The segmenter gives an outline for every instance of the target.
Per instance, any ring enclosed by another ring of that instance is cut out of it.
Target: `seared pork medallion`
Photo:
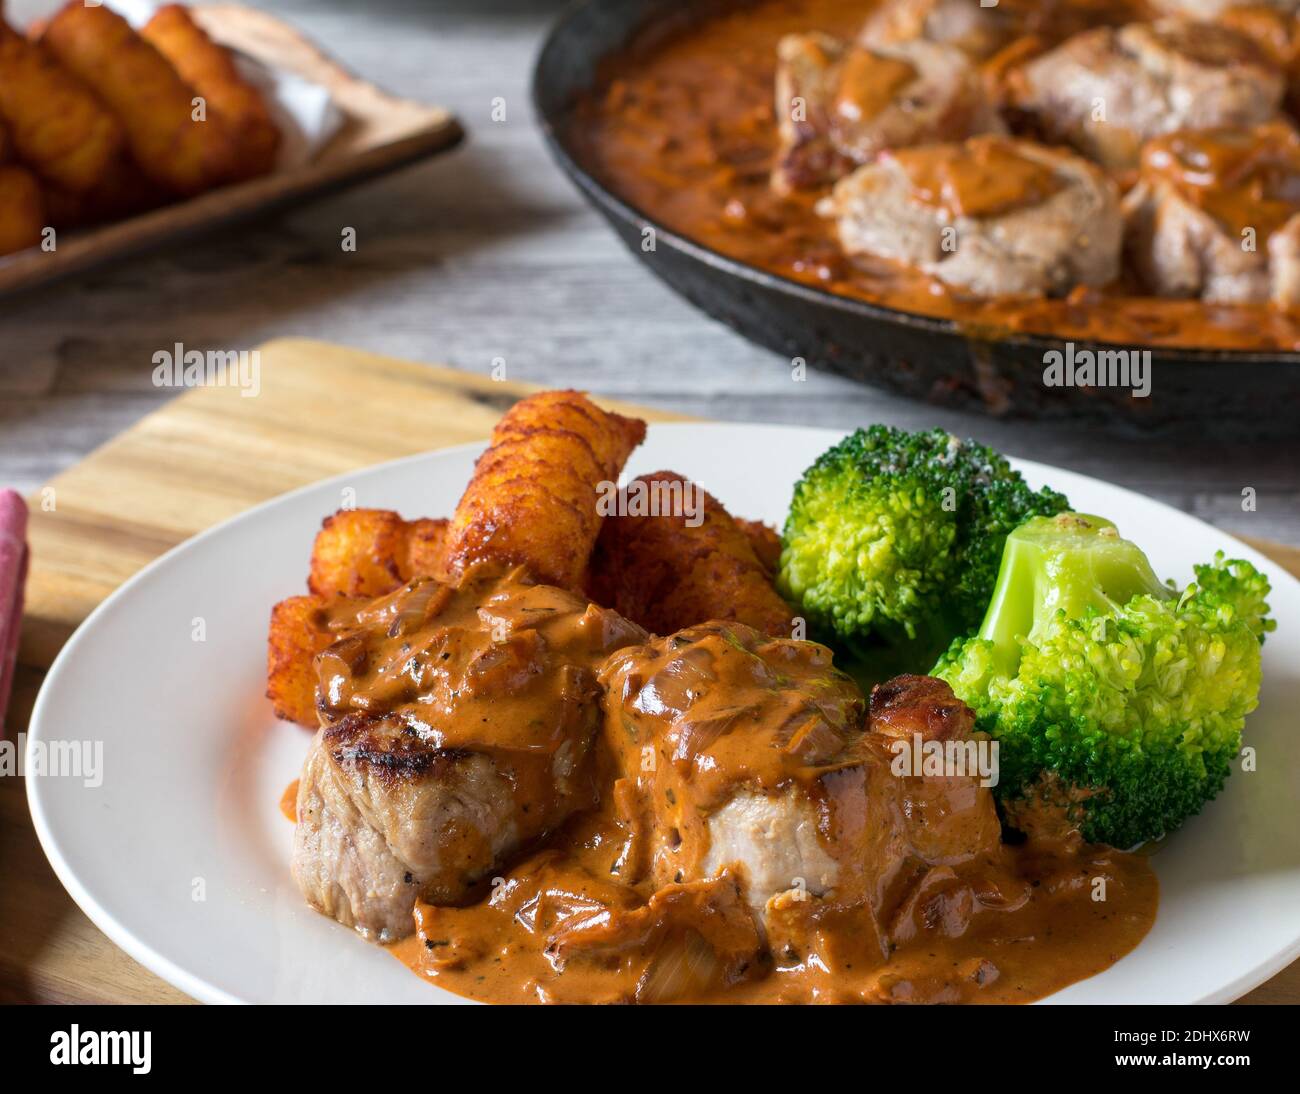
[[[322,723],[299,783],[293,873],[308,900],[322,912],[386,942],[411,933],[416,898],[455,902],[513,852],[596,800],[590,754],[600,720],[601,694],[595,671],[609,651],[647,637],[638,627],[561,589],[533,583],[522,570],[500,576],[475,571],[458,590],[421,578],[333,623],[339,638],[317,658]]]
[[[1220,24],[1164,18],[1154,23],[1134,23],[1121,28],[1099,27],[1084,32],[1023,66],[1011,80],[1011,101],[1048,139],[1066,141],[1110,169],[1136,167],[1143,141],[1181,129],[1249,125],[1269,120],[1277,113],[1284,91],[1284,80],[1273,61],[1254,39]]]
[[[1180,132],[1148,144],[1143,152],[1140,180],[1124,201],[1130,257],[1148,289],[1161,296],[1194,297],[1220,304],[1272,302],[1282,309],[1300,308],[1300,137],[1288,123],[1276,122],[1251,128]]]
[[[1032,0],[1005,0],[999,4],[986,6],[971,0],[887,0],[867,17],[858,40],[867,47],[885,46],[920,39],[957,48],[970,57],[981,60],[990,57],[1025,29],[1028,16],[1032,16],[1038,7]]]
[[[838,183],[818,211],[835,221],[840,243],[847,254],[891,259],[917,268],[948,284],[981,296],[1020,294],[1063,295],[1080,285],[1101,286],[1117,277],[1122,227],[1116,186],[1094,166],[1076,156],[1027,141],[1000,137],[975,137],[962,144],[936,145],[888,153]]]
[[[972,743],[973,715],[944,682],[923,676],[902,676],[873,690],[869,726],[857,685],[832,665],[831,651],[816,643],[768,638],[745,626],[711,623],[614,654],[601,674],[609,690],[605,736],[616,757],[613,797],[628,839],[618,873],[632,884],[649,881],[653,888],[735,875],[760,928],[777,949],[797,949],[791,934],[810,931],[810,920],[855,908],[886,954],[927,933],[918,908],[940,892],[948,929],[960,933],[985,906],[1004,910],[1021,906],[1029,893],[1002,855],[1001,830],[991,793],[975,769],[937,772],[923,763],[925,748]],[[963,874],[968,867],[978,871],[978,883]]]
[[[712,878],[728,867],[736,870],[748,902],[760,923],[770,898],[790,890],[819,895],[835,889],[852,873],[862,869],[864,757],[855,747],[862,734],[863,699],[852,679],[833,667],[831,651],[815,643],[771,638],[746,625],[712,622],[618,652],[604,667],[601,677],[609,692],[604,736],[616,759],[615,800],[629,835],[622,876],[632,884],[648,880],[655,886]]]
[[[850,44],[823,33],[788,35],[778,45],[775,106],[780,144],[772,185],[780,192],[823,186],[846,174],[855,165],[870,162],[881,150],[938,141],[957,140],[976,133],[1003,131],[1003,126],[975,69],[959,50],[920,39],[870,47]]]
[[[1300,0],[1153,0],[1154,6],[1159,10],[1173,14],[1180,14],[1198,18],[1209,19],[1230,12],[1248,8],[1269,9],[1288,15],[1294,15],[1300,12]]]

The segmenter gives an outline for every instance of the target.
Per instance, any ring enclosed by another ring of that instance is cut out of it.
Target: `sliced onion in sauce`
[[[433,581],[425,581],[410,588],[403,597],[388,630],[388,637],[397,637],[414,631],[428,618],[430,604],[436,594],[445,587]]]
[[[671,936],[659,947],[637,989],[637,1002],[646,1004],[665,1003],[700,994],[721,983],[723,971],[722,964],[712,947],[696,931],[688,930],[684,934]]]

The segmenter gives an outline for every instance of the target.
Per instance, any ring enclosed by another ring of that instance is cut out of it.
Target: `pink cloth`
[[[11,691],[21,626],[25,580],[29,553],[26,545],[27,507],[21,497],[14,490],[0,490],[0,738],[4,735],[5,716]]]

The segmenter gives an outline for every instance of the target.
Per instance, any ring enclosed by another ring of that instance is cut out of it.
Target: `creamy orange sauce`
[[[890,154],[904,169],[920,200],[945,210],[952,216],[993,216],[1027,203],[1038,203],[1062,189],[1060,177],[1049,167],[1018,154],[1014,145],[1002,139],[986,137],[973,140],[969,146],[970,154],[954,145],[935,145],[904,149]]]
[[[282,794],[280,802],[280,809],[283,815],[291,822],[297,823],[297,801],[299,786],[299,779],[294,779]]]
[[[1105,290],[1079,289],[1065,299],[978,299],[892,262],[847,259],[835,239],[833,225],[814,211],[822,191],[780,196],[768,184],[778,145],[773,100],[776,44],[782,35],[820,30],[851,41],[872,5],[853,0],[757,0],[723,7],[722,13],[671,33],[653,27],[607,64],[594,92],[576,105],[570,135],[583,166],[643,215],[726,256],[801,283],[910,312],[956,320],[973,335],[991,337],[1026,332],[1139,345],[1255,350],[1300,350],[1300,319],[1263,305],[1212,305],[1143,295],[1128,276]],[[988,63],[992,71],[1091,23],[1121,23],[1147,14],[1139,0],[1090,0],[1086,3],[1037,5],[1043,14],[1032,22],[1035,39],[1021,38]],[[1203,48],[1216,56],[1213,42]]]
[[[1274,124],[1247,130],[1213,130],[1179,133],[1150,143],[1144,151],[1142,162],[1143,177],[1168,182],[1185,200],[1205,211],[1235,236],[1253,228],[1261,250],[1267,239],[1300,210],[1300,137],[1288,125]]]
[[[1060,824],[1041,823],[1021,845],[1004,844],[990,791],[971,776],[899,775],[891,769],[894,742],[919,734],[928,740],[966,739],[970,715],[941,683],[917,676],[873,692],[871,732],[862,733],[863,697],[817,644],[769,638],[743,625],[712,623],[613,653],[599,674],[607,692],[605,720],[596,760],[597,805],[574,816],[520,863],[490,879],[458,907],[422,900],[415,905],[415,934],[391,947],[395,955],[430,983],[488,1002],[866,1002],[1027,1002],[1103,970],[1136,945],[1154,922],[1158,884],[1144,857],[1083,844]],[[743,862],[713,861],[714,818],[741,796],[802,802],[803,832],[770,828],[773,842],[806,841],[797,876],[751,874]]]
[[[787,907],[789,947],[762,959],[737,982],[718,986],[711,956],[685,942],[659,942],[660,949],[646,955],[630,949],[605,963],[568,964],[562,973],[547,955],[547,937],[561,921],[604,914],[604,909],[641,906],[639,894],[610,880],[613,835],[598,813],[554,840],[554,848],[502,875],[484,901],[463,909],[417,904],[417,933],[391,947],[392,954],[430,983],[469,998],[492,1003],[627,1002],[647,985],[684,991],[663,1001],[722,1003],[950,1002],[955,1003],[1029,1003],[1106,969],[1138,945],[1154,921],[1158,899],[1157,880],[1144,858],[1104,848],[1073,850],[1056,844],[1011,849],[1012,879],[1032,889],[1032,898],[1013,914],[984,909],[958,938],[938,934],[932,941],[883,958],[874,927],[862,913],[827,909],[812,898]],[[1104,881],[1107,900],[1093,901],[1094,888]]]
[[[904,60],[888,57],[865,50],[851,50],[845,58],[838,91],[833,106],[834,111],[847,121],[857,121],[877,115],[891,103],[899,91],[918,77],[916,69]]]

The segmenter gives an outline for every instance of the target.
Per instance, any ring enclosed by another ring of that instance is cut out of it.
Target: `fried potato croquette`
[[[603,411],[577,391],[547,391],[519,401],[499,422],[452,519],[447,546],[447,575],[454,581],[472,564],[485,561],[527,566],[537,580],[573,590],[581,589],[588,560],[600,529],[599,492],[603,484],[614,484],[631,451],[645,438],[645,422]]]
[[[273,166],[281,138],[262,93],[241,75],[230,51],[213,41],[182,5],[168,4],[158,10],[141,32],[172,64],[182,78],[206,99],[209,109],[215,111],[230,128],[239,146],[238,177],[246,178],[268,173]]]
[[[35,176],[23,166],[4,165],[0,167],[0,256],[39,245],[46,222],[44,203],[40,185]]]
[[[774,528],[766,523],[738,518],[732,518],[746,535],[759,562],[770,575],[775,576],[779,568],[779,561],[782,548],[780,536]]]
[[[656,634],[665,635],[711,620],[742,622],[773,636],[790,636],[793,612],[772,585],[771,573],[757,555],[751,539],[717,500],[688,479],[667,470],[636,478],[625,490],[629,502],[604,521],[591,566],[591,594],[598,603],[613,609]],[[635,499],[660,498],[654,510],[637,516]],[[665,504],[665,499],[682,499],[680,503]]]
[[[16,154],[27,166],[48,183],[74,193],[92,190],[124,148],[123,128],[78,78],[62,68],[43,46],[31,42],[0,21],[0,119],[8,126]]]
[[[51,19],[40,40],[60,63],[85,83],[121,123],[135,159],[146,176],[180,196],[199,194],[233,178],[238,172],[238,147],[228,126],[216,111],[205,111],[200,121],[196,114],[196,93],[153,45],[136,33],[125,20],[104,6],[85,7],[80,0],[73,0]]]
[[[394,511],[371,509],[339,510],[324,521],[313,548],[308,589],[317,596],[377,597],[391,592],[415,577],[436,577],[440,574],[448,521],[429,519],[405,521]]]
[[[314,664],[314,657],[338,638],[329,628],[330,607],[348,608],[358,604],[355,600],[314,596],[297,596],[278,602],[272,609],[268,636],[267,693],[277,717],[314,729],[318,726],[316,698],[317,675]]]

